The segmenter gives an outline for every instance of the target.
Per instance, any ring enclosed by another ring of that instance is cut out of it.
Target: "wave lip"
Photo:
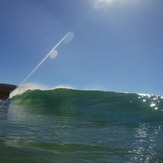
[[[28,84],[19,86],[10,93],[9,98],[13,98],[15,96],[20,95],[24,93],[29,90],[46,90],[47,88],[45,86],[32,83],[30,83]]]

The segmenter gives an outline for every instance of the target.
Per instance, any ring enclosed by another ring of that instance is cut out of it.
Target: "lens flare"
[[[69,32],[67,35],[67,36],[63,41],[63,43],[67,44],[71,42],[72,41],[74,37],[74,33],[73,32]]]
[[[72,32],[67,33],[52,49],[41,61],[31,72],[31,74],[30,72],[28,76],[27,74],[27,77],[21,82],[19,86],[25,83],[36,70],[42,65],[49,56],[52,58],[55,58],[57,55],[58,54],[56,50],[55,50],[62,42],[67,41],[65,42],[70,43],[74,37],[74,33]]]
[[[51,52],[49,56],[51,59],[57,58],[56,57],[58,54],[58,52],[59,51],[55,50]]]

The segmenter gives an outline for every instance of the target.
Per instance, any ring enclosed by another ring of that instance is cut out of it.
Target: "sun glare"
[[[113,1],[116,1],[114,0],[96,0],[95,3],[95,8],[100,8],[105,6],[106,5],[111,5]]]
[[[115,0],[100,0],[101,2],[109,4],[113,2]]]
[[[116,3],[117,5],[117,3],[120,4],[131,2],[130,0],[94,0],[94,6],[96,9],[100,8],[104,8],[110,6],[111,6]],[[141,1],[139,0],[132,0],[135,1],[137,4],[137,1]]]

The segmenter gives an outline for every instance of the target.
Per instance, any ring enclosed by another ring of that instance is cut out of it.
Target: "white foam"
[[[61,89],[59,88],[68,89],[75,89],[75,88],[69,85],[60,85],[56,86],[50,89]]]
[[[33,83],[27,83],[29,84],[19,86],[13,91],[10,93],[9,98],[12,98],[17,95],[21,95],[22,94],[28,90],[37,90],[35,89],[46,90],[47,88],[45,86]]]

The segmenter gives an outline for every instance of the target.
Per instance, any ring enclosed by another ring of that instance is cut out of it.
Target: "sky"
[[[163,41],[163,0],[0,0],[0,83],[6,83],[19,85],[27,76],[58,42],[64,36],[69,32],[73,32],[75,36],[71,43],[67,44],[62,43],[57,47],[58,55],[55,59],[48,58],[26,82],[29,83],[36,83],[51,88],[61,85],[71,87],[75,89],[92,89],[108,91],[154,94],[163,95]]]

